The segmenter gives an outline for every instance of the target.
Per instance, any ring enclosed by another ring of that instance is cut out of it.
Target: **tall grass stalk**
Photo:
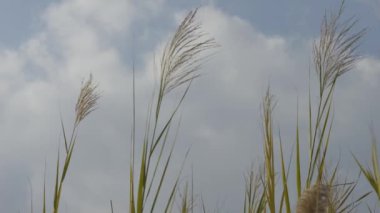
[[[273,122],[272,117],[273,107],[274,109],[273,97],[271,93],[269,87],[263,101],[263,119],[264,141],[264,154],[265,176],[265,191],[267,204],[269,209],[271,213],[276,213],[276,193],[275,188],[276,190],[275,173],[275,162],[274,147],[273,128],[272,124]]]
[[[306,179],[306,187],[309,188],[312,184],[314,180],[321,182],[323,177],[323,173],[325,168],[325,160],[327,151],[329,146],[331,130],[333,122],[332,107],[334,90],[339,77],[351,70],[358,58],[358,56],[355,51],[357,49],[359,41],[365,33],[365,29],[357,31],[353,31],[357,20],[351,18],[341,23],[340,19],[343,13],[344,5],[343,0],[341,6],[338,12],[325,16],[322,22],[320,40],[314,43],[313,54],[314,64],[319,83],[319,98],[315,116],[313,119],[311,102],[309,100],[309,120],[311,124],[314,118],[314,126],[310,125],[309,136],[309,162],[308,171]]]
[[[344,21],[340,21],[344,8],[344,0],[337,13],[326,14],[322,22],[319,40],[315,42],[313,49],[313,54],[314,66],[317,76],[319,88],[319,93],[318,106],[314,114],[313,111],[310,91],[309,95],[309,157],[307,171],[307,175],[303,187],[300,176],[301,170],[299,163],[300,159],[299,147],[300,145],[298,123],[297,126],[296,154],[297,166],[296,171],[298,196],[301,188],[305,188],[305,192],[301,195],[298,206],[302,206],[303,199],[302,198],[312,190],[321,188],[321,186],[325,186],[330,190],[325,190],[327,199],[331,199],[332,194],[336,195],[334,201],[329,200],[329,208],[330,212],[339,212],[353,206],[353,204],[361,200],[361,197],[353,201],[349,198],[356,186],[356,183],[351,185],[344,184],[340,185],[344,193],[335,193],[338,191],[332,188],[331,184],[336,180],[336,172],[338,164],[334,167],[332,175],[329,177],[327,173],[326,160],[333,124],[333,115],[332,110],[334,89],[335,89],[338,78],[347,72],[351,70],[358,58],[356,51],[359,42],[365,32],[365,29],[357,31],[354,30],[357,20],[353,18],[348,19]],[[319,199],[318,196],[313,196],[315,201]]]
[[[162,193],[162,188],[166,180],[175,144],[176,139],[170,144],[169,137],[174,118],[178,111],[190,88],[192,81],[199,76],[198,71],[202,63],[207,57],[206,51],[217,46],[215,42],[212,38],[208,38],[200,29],[200,24],[196,23],[195,18],[197,10],[189,12],[177,29],[173,37],[167,44],[162,55],[158,90],[155,94],[154,107],[151,103],[148,115],[148,119],[145,130],[145,134],[140,155],[138,157],[135,152],[136,143],[135,134],[136,125],[135,120],[135,87],[133,79],[133,129],[131,147],[130,182],[130,196],[129,201],[130,205],[129,209],[130,213],[141,213],[145,211],[153,212]],[[177,89],[183,85],[185,87],[174,109],[164,109],[171,110],[169,117],[162,122],[161,110],[165,99],[170,92]],[[170,212],[173,206],[174,199],[178,186],[179,174],[173,184],[171,183],[169,189],[170,194],[165,201],[165,212]],[[140,165],[139,169],[134,168],[136,163]]]
[[[77,136],[80,124],[96,107],[99,98],[99,94],[97,91],[97,85],[93,83],[91,74],[88,80],[83,83],[77,101],[75,108],[76,117],[75,118],[71,135],[67,135],[62,119],[61,120],[61,126],[63,135],[64,145],[64,150],[63,154],[64,162],[61,169],[61,155],[60,148],[58,148],[58,152],[56,166],[55,179],[53,199],[53,213],[58,213],[59,211],[60,202],[63,189],[63,185],[68,173],[69,168],[74,150],[77,140]],[[45,179],[44,177],[43,198],[43,208],[42,212],[47,212],[46,203],[46,190]]]

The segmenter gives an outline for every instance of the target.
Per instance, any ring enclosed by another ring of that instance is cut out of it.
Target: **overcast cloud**
[[[194,173],[196,193],[202,196],[210,208],[219,208],[224,212],[236,212],[242,209],[244,190],[244,173],[262,157],[260,117],[260,103],[269,83],[277,101],[275,115],[276,129],[280,131],[287,151],[293,146],[296,118],[297,97],[299,101],[301,124],[307,125],[307,93],[312,41],[318,37],[319,23],[325,8],[336,8],[340,2],[321,1],[313,11],[313,4],[289,1],[282,7],[273,3],[262,3],[262,18],[257,14],[260,4],[242,0],[233,5],[228,1],[180,1],[72,0],[48,2],[35,0],[26,12],[19,3],[1,3],[0,51],[0,212],[28,212],[30,197],[29,177],[32,186],[35,211],[41,210],[44,169],[46,160],[48,195],[52,193],[55,161],[58,144],[62,141],[60,129],[60,114],[67,128],[71,127],[76,99],[82,80],[92,73],[102,94],[98,108],[81,126],[78,144],[63,192],[62,210],[69,212],[109,212],[109,200],[113,199],[116,212],[128,209],[128,161],[131,118],[131,82],[133,57],[136,63],[138,133],[142,136],[146,109],[157,74],[154,73],[154,57],[159,58],[162,47],[186,13],[197,6],[202,5],[197,18],[203,26],[203,30],[216,39],[221,46],[215,55],[201,70],[202,76],[195,81],[181,111],[182,120],[173,168],[179,167],[187,148],[192,147],[183,177],[188,177],[192,166]],[[377,39],[380,35],[378,20],[379,5],[357,0],[347,2],[347,15],[357,15],[361,20],[358,25],[370,28],[359,51],[363,56],[352,72],[341,78],[336,89],[334,112],[335,125],[330,160],[335,162],[339,153],[343,162],[342,174],[356,174],[357,169],[352,160],[350,152],[354,152],[362,161],[367,162],[370,149],[369,125],[373,120],[375,129],[379,131],[380,107],[380,47]],[[369,186],[363,183],[360,189],[369,190]],[[370,13],[362,13],[366,8]]]

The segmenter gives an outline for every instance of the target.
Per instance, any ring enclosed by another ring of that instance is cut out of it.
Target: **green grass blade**
[[[66,133],[63,122],[62,117],[61,119],[61,125],[63,137],[65,145],[65,150],[67,154],[68,152],[68,145],[67,140]]]
[[[371,169],[373,170],[364,168],[364,167],[353,154],[352,154],[357,164],[374,191],[378,197],[379,201],[380,199],[380,179],[378,179],[376,178],[380,175],[379,174],[375,174],[376,169],[378,170],[378,168],[375,168]],[[377,151],[375,150],[374,152],[373,150],[376,149],[375,145],[373,145],[373,146],[372,155],[377,155]],[[376,158],[372,156],[372,161],[373,159],[377,159],[377,156]],[[374,166],[379,165],[375,163]]]
[[[156,192],[155,193],[154,199],[151,209],[150,213],[151,212],[153,212],[156,204],[156,202],[160,194],[161,188],[163,183],[166,176],[166,173],[171,159],[174,147],[174,143],[171,149],[168,157],[165,163],[164,169],[162,174],[160,178],[159,184]]]
[[[46,160],[45,162],[44,172],[44,176],[43,191],[43,206],[42,213],[46,213]]]
[[[322,155],[322,159],[319,168],[318,179],[317,177],[318,182],[321,182],[323,177],[325,166],[325,160],[327,155],[327,151],[329,146],[331,132],[333,124],[333,120],[331,120],[331,121],[327,136],[325,143],[324,150]]]
[[[168,198],[165,210],[165,213],[170,211],[169,210],[171,209],[174,202],[174,198],[177,190],[177,188],[179,181],[180,175],[181,175],[187,158],[189,153],[190,149],[186,152],[185,157],[182,163],[181,168],[178,174],[175,182],[173,186],[172,187],[169,198]]]
[[[286,211],[287,213],[291,213],[290,201],[289,198],[288,187],[287,172],[285,168],[284,158],[283,153],[283,149],[281,139],[280,137],[280,149],[281,167],[281,171],[283,186],[283,196],[285,200]],[[281,206],[280,209],[281,210],[282,210]],[[282,201],[281,204],[282,206]]]
[[[301,171],[301,167],[300,163],[301,159],[300,154],[300,145],[299,128],[299,115],[298,102],[298,98],[297,101],[297,115],[296,132],[296,177],[297,183],[296,181],[297,188],[297,192],[298,198],[301,196],[302,190]]]
[[[162,157],[167,143],[168,137],[170,130],[170,125],[165,131],[164,142],[162,143],[160,151],[158,156],[156,160],[156,162],[149,185],[146,195],[145,199],[147,199],[150,193],[155,179],[156,179],[156,175],[160,164],[161,162]]]
[[[72,156],[76,142],[76,137],[74,137],[73,141],[70,143],[68,155],[67,153],[66,158],[65,160],[63,169],[60,182],[61,184],[63,183],[68,171],[69,166],[71,161]]]
[[[310,80],[310,71],[309,74],[309,88],[308,93],[309,91],[308,98],[308,108],[309,132],[309,147],[313,147],[312,140],[313,142],[313,137],[312,131],[313,133],[312,124],[312,110],[311,97]],[[309,152],[309,163],[308,172],[306,180],[306,188],[309,188],[311,184],[311,179],[310,174],[311,170],[310,172],[313,156],[313,152],[312,148]]]
[[[132,132],[131,136],[130,155],[130,169],[129,178],[130,176],[129,184],[130,188],[129,193],[129,208],[130,212],[128,213],[135,213],[135,199],[134,195],[135,191],[134,187],[135,179],[134,181],[135,151],[135,147],[136,139],[135,141],[136,129],[136,99],[135,92],[136,94],[135,79],[135,64],[133,59],[132,74],[132,124],[132,128],[131,132]]]
[[[54,195],[54,213],[58,213],[59,199],[59,195],[60,197],[59,192],[59,166],[60,162],[59,164],[60,152],[58,148],[58,154],[57,158],[56,171],[55,186]]]
[[[141,158],[141,162],[140,173],[138,189],[137,204],[137,213],[142,213],[143,211],[144,200],[144,196],[146,184],[146,168],[147,150],[147,145],[145,142],[143,145],[143,150]]]
[[[377,145],[375,139],[372,145],[372,154],[371,152],[372,158],[371,156],[372,162],[373,178],[375,183],[374,186],[375,191],[378,196],[378,197],[380,201],[380,168],[378,156],[377,149]]]

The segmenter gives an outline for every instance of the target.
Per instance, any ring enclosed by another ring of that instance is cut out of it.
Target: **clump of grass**
[[[319,40],[314,43],[313,52],[314,67],[317,75],[319,90],[318,95],[317,108],[313,110],[311,98],[311,90],[309,86],[308,121],[309,126],[308,139],[309,155],[307,161],[306,174],[302,171],[301,166],[300,137],[298,119],[298,106],[297,110],[296,140],[295,155],[295,178],[294,182],[297,188],[297,212],[338,212],[351,211],[368,193],[356,199],[350,199],[357,183],[347,184],[337,184],[333,189],[332,186],[337,180],[336,174],[338,169],[338,163],[334,166],[332,172],[328,173],[325,162],[328,155],[328,150],[333,124],[333,115],[332,111],[334,90],[339,77],[351,70],[358,58],[356,51],[359,42],[366,30],[354,31],[357,20],[352,18],[342,22],[340,21],[344,7],[344,0],[337,13],[332,13],[324,16],[321,27]],[[264,201],[259,195],[253,203],[265,203],[266,207],[261,211],[270,213],[282,212],[284,208],[288,212],[292,212],[291,201],[294,196],[290,196],[288,187],[290,183],[289,177],[290,163],[286,168],[281,138],[278,143],[274,140],[273,131],[273,111],[275,103],[269,88],[263,100],[262,112],[263,116],[264,176],[261,184],[265,197]],[[278,161],[280,167],[281,183],[276,178],[277,173],[276,167]],[[277,145],[279,146],[279,159],[276,159],[274,150]],[[276,195],[280,195],[279,205],[277,205]],[[250,190],[251,185],[246,185],[246,191]]]
[[[97,90],[97,85],[93,81],[92,75],[82,84],[75,108],[75,118],[72,131],[70,137],[67,134],[61,118],[61,124],[64,142],[65,151],[64,152],[64,161],[62,169],[61,166],[60,155],[61,153],[59,149],[58,152],[56,167],[56,171],[54,188],[53,201],[53,213],[58,213],[60,204],[64,181],[67,176],[72,157],[73,152],[77,141],[77,136],[80,124],[92,111],[96,109],[97,102],[100,96]],[[44,179],[43,196],[43,208],[42,212],[45,213],[46,211],[46,194],[45,192],[46,188]]]

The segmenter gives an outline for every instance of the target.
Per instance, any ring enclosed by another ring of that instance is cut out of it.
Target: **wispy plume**
[[[96,105],[98,100],[100,96],[98,92],[96,91],[97,87],[97,85],[93,83],[93,79],[91,74],[90,76],[86,82],[82,84],[82,89],[81,87],[80,93],[78,97],[75,109],[76,115],[75,125],[77,125],[89,114],[96,109]]]
[[[358,58],[356,51],[360,40],[366,32],[366,29],[362,29],[358,31],[353,31],[358,20],[353,17],[346,20],[347,21],[340,22],[340,20],[344,10],[344,1],[342,1],[339,11],[336,13],[326,14],[323,19],[320,31],[320,39],[314,43],[313,51],[315,68],[319,78],[320,92],[322,92],[327,87],[332,85],[338,77],[350,70],[351,70]]]
[[[296,212],[299,213],[326,213],[328,210],[330,197],[331,189],[329,186],[322,184],[315,184],[314,186],[310,188],[305,190],[302,194],[299,200],[298,200]]]
[[[207,36],[201,29],[201,24],[196,22],[195,17],[198,11],[197,9],[190,12],[181,23],[171,40],[166,46],[161,59],[161,85],[160,92],[164,94],[168,93],[177,87],[199,76],[197,72],[202,64],[203,61],[207,59],[207,55],[204,54],[205,51],[218,46],[214,39]]]

